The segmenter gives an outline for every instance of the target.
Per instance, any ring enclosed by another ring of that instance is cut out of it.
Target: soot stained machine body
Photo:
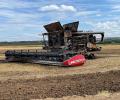
[[[79,22],[75,22],[63,25],[63,26],[59,23],[61,22],[56,22],[44,26],[45,30],[46,28],[47,33],[43,33],[43,38],[44,44],[43,49],[39,50],[9,50],[5,52],[6,60],[9,62],[26,62],[42,64],[50,65],[69,66],[79,66],[85,63],[86,57],[87,59],[91,59],[95,58],[95,52],[97,52],[101,50],[101,47],[99,47],[95,44],[99,43],[96,37],[98,35],[100,36],[99,39],[100,42],[103,41],[104,36],[104,32],[83,31],[79,31],[77,30],[78,28]],[[45,38],[46,36],[47,38],[47,39]]]

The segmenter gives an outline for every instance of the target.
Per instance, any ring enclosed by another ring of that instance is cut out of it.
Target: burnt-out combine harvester
[[[5,52],[6,60],[9,62],[26,62],[42,64],[50,65],[69,66],[78,66],[84,64],[85,60],[85,58],[90,59],[96,58],[94,53],[101,50],[101,47],[99,47],[96,45],[98,42],[97,38],[96,38],[99,34],[99,42],[102,42],[104,37],[104,32],[83,31],[78,31],[78,28],[79,22],[75,22],[63,25],[63,26],[59,23],[61,22],[56,22],[44,26],[45,30],[46,28],[47,33],[43,33],[43,40],[44,44],[43,49],[39,50],[9,50]]]

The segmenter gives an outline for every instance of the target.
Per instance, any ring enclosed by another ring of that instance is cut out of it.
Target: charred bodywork
[[[42,34],[43,35],[43,39],[44,45],[42,50],[26,50],[28,51],[22,50],[15,50],[9,51],[11,50],[6,51],[5,56],[6,54],[6,60],[9,61],[13,61],[30,62],[43,64],[54,65],[63,65],[63,62],[68,59],[76,55],[81,54],[85,56],[87,58],[95,58],[94,53],[94,52],[102,50],[100,49],[102,48],[97,46],[96,44],[99,42],[102,42],[104,37],[104,32],[83,31],[78,31],[78,28],[79,22],[75,22],[63,25],[63,26],[59,23],[61,22],[56,22],[44,26],[47,32]],[[99,36],[99,41],[98,41],[96,37],[98,34]]]

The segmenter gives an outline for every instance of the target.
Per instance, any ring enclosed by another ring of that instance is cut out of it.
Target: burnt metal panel
[[[44,25],[44,29],[45,28],[47,32],[53,32],[58,31],[62,31],[63,29],[62,24],[61,26],[60,22],[56,22],[46,25]]]
[[[103,41],[104,37],[104,32],[95,32],[91,31],[79,32],[80,31],[72,33],[75,35],[90,35],[99,34],[103,37],[101,37],[101,43]]]
[[[74,22],[66,24],[63,25],[63,29],[65,30],[69,30],[73,32],[76,32],[78,29],[79,21],[75,22]]]

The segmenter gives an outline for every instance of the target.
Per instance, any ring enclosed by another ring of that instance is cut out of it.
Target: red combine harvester
[[[86,59],[91,59],[95,58],[94,52],[100,51],[102,47],[98,47],[97,44],[99,42],[102,42],[104,37],[104,32],[83,31],[78,31],[78,28],[79,22],[75,22],[63,25],[63,26],[59,23],[61,22],[56,22],[44,26],[45,30],[46,28],[47,33],[43,33],[43,39],[44,45],[42,50],[9,50],[5,52],[6,60],[6,61],[11,62],[25,62],[42,64],[49,65],[69,66],[79,66],[85,63]],[[97,36],[99,37],[97,40]],[[99,41],[98,40],[99,38]]]

